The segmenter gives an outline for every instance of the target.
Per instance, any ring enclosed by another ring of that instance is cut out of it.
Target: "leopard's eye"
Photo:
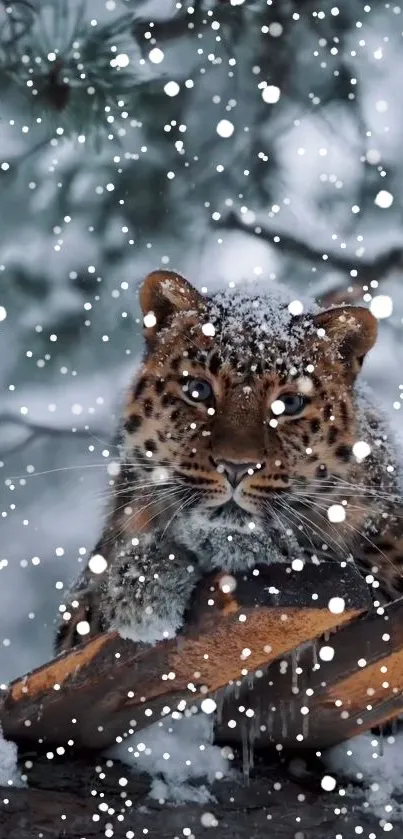
[[[280,414],[286,416],[294,416],[302,412],[307,402],[306,398],[303,394],[291,393],[282,393],[277,401],[282,403],[284,407]]]
[[[185,386],[183,389],[187,397],[196,403],[210,401],[213,397],[213,390],[210,384],[206,380],[194,378],[187,381]]]

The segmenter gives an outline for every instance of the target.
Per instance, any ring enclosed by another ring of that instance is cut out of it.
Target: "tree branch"
[[[368,260],[341,252],[324,251],[285,232],[246,224],[236,212],[231,212],[218,223],[221,228],[240,231],[254,234],[282,252],[286,255],[293,256],[315,264],[321,263],[326,267],[346,273],[356,270],[360,278],[361,282],[357,280],[350,284],[348,289],[340,285],[325,293],[318,301],[322,305],[326,306],[343,302],[356,302],[362,298],[363,290],[362,285],[369,285],[371,281],[375,280],[379,282],[386,280],[390,272],[403,268],[403,247],[394,246],[374,259]]]
[[[76,429],[60,428],[53,426],[46,425],[46,423],[37,422],[33,420],[24,418],[14,414],[10,411],[6,411],[0,414],[0,425],[8,423],[27,430],[26,438],[4,449],[0,453],[1,456],[7,456],[23,450],[36,439],[44,436],[55,437],[71,436],[72,435],[86,439],[96,436],[101,436],[105,433],[105,429]]]

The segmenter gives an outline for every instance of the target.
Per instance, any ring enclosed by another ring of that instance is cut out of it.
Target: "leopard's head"
[[[230,292],[207,297],[199,293],[185,279],[172,272],[158,271],[147,276],[139,295],[144,316],[146,350],[142,368],[127,399],[124,432],[124,476],[136,502],[136,525],[148,529],[160,523],[167,527],[174,517],[201,515],[207,520],[225,519],[239,524],[280,519],[291,528],[295,525],[292,509],[302,498],[331,492],[332,483],[348,475],[353,463],[352,448],[356,438],[354,382],[367,352],[375,342],[378,323],[367,309],[347,305],[323,311],[300,311],[301,307],[277,299],[269,292],[268,297],[252,297]]]

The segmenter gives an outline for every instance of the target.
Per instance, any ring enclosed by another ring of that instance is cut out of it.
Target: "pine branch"
[[[130,33],[134,15],[126,13],[106,24],[94,26],[85,17],[86,5],[84,1],[77,12],[66,0],[55,0],[54,5],[41,3],[37,6],[26,4],[9,4],[12,11],[0,32],[0,69],[8,79],[16,100],[22,95],[32,113],[32,119],[39,118],[52,133],[57,132],[65,136],[80,134],[99,145],[100,138],[107,135],[117,137],[122,113],[140,82],[144,82],[135,66],[138,62],[138,49]],[[31,12],[28,16],[26,5]]]

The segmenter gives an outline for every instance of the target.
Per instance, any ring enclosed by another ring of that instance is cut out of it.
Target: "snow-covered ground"
[[[394,824],[400,836],[403,820],[403,732],[401,731],[395,736],[382,737],[367,733],[356,737],[331,749],[325,756],[326,764],[334,774],[329,776],[335,782],[337,777],[341,780],[340,787],[345,789],[346,778],[351,784],[348,790],[350,796],[354,797],[354,793],[365,789],[365,809],[372,811],[379,819],[380,827],[386,832],[392,831]]]
[[[135,735],[130,736],[109,750],[109,756],[126,764],[129,771],[145,771],[153,778],[149,796],[155,799],[179,803],[194,801],[203,804],[213,799],[207,785],[228,775],[231,770],[232,750],[229,746],[221,748],[212,744],[214,733],[214,716],[201,712],[187,717],[176,712],[176,719],[166,717]]]
[[[1,727],[0,728],[0,787],[19,787],[24,785],[24,781],[22,779],[17,767],[17,748],[15,744],[3,738]]]

